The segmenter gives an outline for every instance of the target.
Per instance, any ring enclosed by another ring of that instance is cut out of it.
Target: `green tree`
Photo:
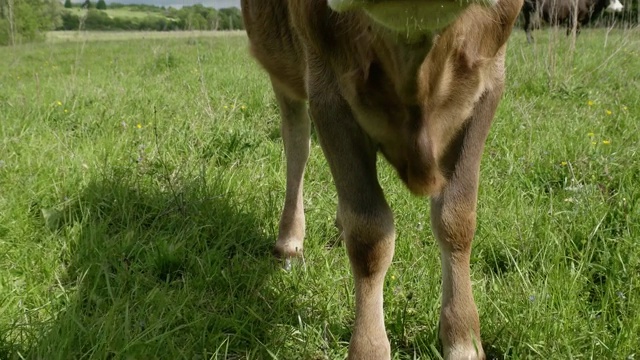
[[[62,15],[62,25],[57,29],[62,30],[79,30],[80,26],[80,20],[78,16],[71,12],[66,11]]]
[[[112,30],[112,20],[105,12],[94,9],[90,9],[87,13],[84,24],[84,28],[87,30],[97,30],[99,31]]]
[[[217,17],[218,17],[217,30],[235,30],[244,29],[241,12],[239,8],[234,7],[230,8],[224,8],[219,10]]]
[[[57,0],[0,0],[0,45],[14,44],[42,39],[44,32],[58,28],[62,23],[62,4]]]
[[[96,5],[96,9],[101,10],[105,10],[107,9],[107,5],[105,1],[106,0],[98,0],[98,1]]]
[[[64,4],[64,8],[72,8],[72,5],[71,0],[65,0]]]

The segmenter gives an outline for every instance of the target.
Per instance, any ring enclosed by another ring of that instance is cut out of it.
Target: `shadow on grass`
[[[349,342],[351,323],[330,320],[310,334],[300,334],[298,312],[300,306],[322,318],[331,319],[328,308],[312,304],[327,302],[310,293],[303,297],[305,276],[300,276],[301,283],[279,274],[281,267],[271,256],[275,226],[268,221],[276,221],[275,205],[259,203],[265,196],[236,194],[225,175],[215,176],[209,184],[200,179],[185,181],[162,176],[141,176],[128,170],[111,169],[109,173],[90,183],[56,215],[46,220],[50,228],[67,242],[62,254],[59,283],[51,284],[54,321],[36,326],[32,333],[35,339],[27,349],[0,343],[0,358],[65,359],[201,359],[290,358],[286,354],[296,353],[302,358],[341,358]],[[387,320],[394,349],[409,357],[419,348],[431,355],[438,351],[432,346],[438,337],[435,329],[422,331],[416,340],[404,340],[404,324]],[[492,343],[484,344],[489,359],[501,359],[505,356]],[[326,331],[332,334],[329,349],[316,347],[326,341]]]
[[[103,180],[92,182],[62,210],[54,226],[70,242],[62,257],[64,275],[54,287],[65,291],[55,300],[58,311],[53,322],[42,327],[38,339],[28,352],[28,358],[48,359],[111,358],[210,358],[215,355],[224,358],[267,358],[290,335],[291,305],[268,281],[280,268],[271,256],[273,240],[263,219],[270,217],[259,213],[261,207],[236,197],[222,177],[211,184],[197,182],[168,185],[127,174],[120,176],[114,173]]]

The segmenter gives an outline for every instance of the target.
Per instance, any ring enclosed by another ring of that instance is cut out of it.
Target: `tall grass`
[[[266,76],[248,56],[246,38],[148,39],[105,42],[48,43],[0,49],[0,359],[132,358],[185,359],[344,359],[353,321],[353,285],[344,248],[333,245],[336,196],[326,163],[315,139],[305,178],[307,229],[305,261],[286,273],[270,255],[283,198],[284,164],[278,113]],[[536,32],[537,44],[529,46],[520,30],[510,39],[507,88],[488,140],[483,162],[472,273],[485,345],[492,358],[567,358],[632,359],[640,355],[640,200],[638,150],[640,142],[640,43],[637,31],[584,30],[570,53],[570,40],[553,32]],[[380,160],[380,179],[395,214],[398,239],[395,258],[385,283],[386,324],[395,359],[437,358],[437,326],[440,290],[439,252],[429,229],[428,201],[410,196],[387,165]]]

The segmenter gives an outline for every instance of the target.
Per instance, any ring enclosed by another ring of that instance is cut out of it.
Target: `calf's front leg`
[[[310,110],[319,135],[320,144],[328,161],[338,193],[338,219],[341,226],[355,282],[355,322],[349,348],[349,359],[376,360],[390,359],[390,347],[385,330],[383,308],[383,290],[384,278],[393,256],[395,236],[392,213],[384,198],[382,190],[377,180],[376,165],[376,148],[354,119],[349,106],[336,89],[335,79],[327,78],[327,69],[315,69],[326,76],[313,77],[314,69],[310,71]]]
[[[443,165],[449,174],[447,182],[440,193],[431,199],[431,217],[432,229],[440,247],[442,271],[442,298],[439,335],[443,346],[445,359],[455,360],[462,359],[485,359],[481,342],[478,312],[473,298],[470,274],[471,245],[476,227],[476,210],[480,162],[484,145],[502,90],[501,86],[484,93],[476,105],[470,118],[459,132],[444,156]]]

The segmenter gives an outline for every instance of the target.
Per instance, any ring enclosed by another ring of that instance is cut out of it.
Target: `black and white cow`
[[[538,15],[550,25],[560,25],[565,24],[567,28],[568,35],[573,27],[573,12],[577,4],[577,28],[588,23],[591,18],[599,16],[603,11],[613,13],[622,11],[623,6],[619,0],[525,0],[522,10],[524,17],[524,29],[526,33],[529,44],[534,40],[531,34],[533,16]]]

